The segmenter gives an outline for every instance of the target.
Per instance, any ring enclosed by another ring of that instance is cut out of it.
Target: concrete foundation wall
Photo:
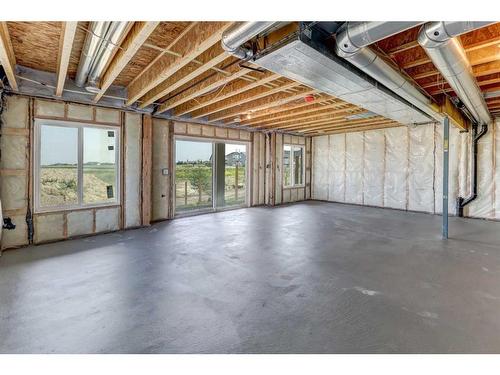
[[[402,127],[353,133],[320,136],[313,138],[313,166],[312,199],[367,205],[433,213],[442,213],[442,126],[438,124],[430,124],[414,127]],[[479,141],[478,164],[478,199],[465,208],[465,216],[500,219],[500,162],[498,154],[500,150],[500,126],[498,120],[489,127],[488,133]],[[467,195],[470,191],[470,151],[471,137],[469,133],[460,133],[458,129],[450,126],[449,213],[455,214],[456,199],[460,194]]]

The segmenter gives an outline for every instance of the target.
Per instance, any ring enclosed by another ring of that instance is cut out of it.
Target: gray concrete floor
[[[440,216],[319,202],[308,202],[283,207],[246,209],[179,219],[146,228],[5,252],[0,261],[0,352],[7,353],[445,353],[500,352],[500,223],[478,220],[451,218],[449,241],[440,240]]]

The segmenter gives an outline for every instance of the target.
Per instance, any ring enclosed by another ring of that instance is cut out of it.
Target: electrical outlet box
[[[162,171],[162,175],[167,176],[169,175],[169,171],[168,168],[163,168]]]

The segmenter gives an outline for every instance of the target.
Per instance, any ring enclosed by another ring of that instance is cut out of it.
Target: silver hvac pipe
[[[127,29],[128,22],[111,22],[109,27],[96,55],[90,72],[87,80],[88,82],[87,89],[91,88],[97,88],[100,80],[108,63],[124,34]]]
[[[86,86],[89,91],[98,91],[98,82],[102,75],[113,53],[114,49],[127,29],[128,22],[91,22],[90,31],[86,38],[75,79],[76,85],[80,87]]]
[[[342,26],[340,31],[336,34],[336,40],[339,50],[339,55],[342,57],[348,57],[349,54],[355,53],[361,49],[381,40],[421,24],[424,22],[385,22],[375,21],[373,22],[348,22]]]
[[[91,69],[94,58],[100,46],[111,23],[112,22],[91,22],[89,33],[87,35],[81,55],[75,79],[75,84],[79,87],[84,87]]]
[[[487,124],[491,121],[491,116],[478,84],[472,72],[472,69],[465,52],[457,36],[488,25],[495,22],[449,22],[441,21],[439,22],[431,22],[424,25],[420,31],[418,38],[418,42],[422,46],[433,63],[478,123]]]
[[[259,34],[274,26],[278,22],[242,22],[231,27],[223,33],[221,40],[222,48],[229,53],[241,59],[246,59],[252,56],[252,51],[243,48],[242,45]]]
[[[373,43],[418,25],[423,22],[349,22],[336,34],[336,53],[404,99],[437,121],[441,121],[444,117],[433,106],[431,100],[414,86],[403,74],[388,63],[367,46]]]

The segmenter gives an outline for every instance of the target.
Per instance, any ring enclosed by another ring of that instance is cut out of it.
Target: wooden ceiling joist
[[[283,104],[302,99],[306,96],[317,93],[317,90],[313,90],[304,86],[297,94],[277,93],[255,101],[209,116],[209,121],[213,122],[235,117],[241,115],[263,110],[274,107],[282,106]]]
[[[8,29],[7,22],[1,20],[0,25],[0,63],[4,70],[8,80],[9,84],[13,90],[17,91],[18,87],[15,72],[16,61]]]
[[[351,126],[347,125],[336,128],[330,131],[320,131],[303,134],[310,136],[330,135],[343,133],[358,132],[362,131],[382,129],[403,126],[393,121],[391,122],[383,122],[367,125],[357,125]]]
[[[336,103],[323,106],[318,105],[316,108],[309,108],[306,112],[304,109],[302,114],[297,113],[290,116],[282,117],[277,120],[273,121],[261,122],[253,127],[257,129],[271,127],[277,127],[281,125],[285,125],[289,123],[298,123],[309,119],[313,119],[317,117],[325,115],[329,115],[337,113],[337,110],[345,110],[347,106],[347,108],[358,108],[356,107],[344,102],[340,102]]]
[[[299,85],[297,82],[291,81],[287,82],[271,89],[263,86],[257,87],[250,90],[230,97],[221,101],[218,101],[199,110],[192,112],[191,117],[194,118],[198,118],[206,116],[239,106],[286,90]]]
[[[235,64],[225,70],[231,74],[228,76],[217,73],[200,83],[185,90],[162,103],[157,109],[156,113],[162,113],[166,111],[179,106],[201,96],[226,85],[235,80],[249,73],[246,69],[242,69],[236,64]]]
[[[241,122],[241,125],[252,126],[258,126],[259,124],[296,116],[327,107],[330,104],[338,103],[338,99],[328,96],[317,96],[313,102],[290,103],[287,105],[280,108],[276,108],[252,114],[252,118]]]
[[[176,72],[215,44],[220,42],[222,34],[227,28],[231,26],[231,22],[201,22],[196,24],[177,41],[170,49],[174,52],[180,54],[180,56],[171,55],[166,55],[159,59],[145,71],[140,78],[128,86],[128,98],[125,105],[131,105],[149,91],[167,79]]]
[[[202,109],[215,103],[217,103],[229,98],[233,100],[238,100],[236,96],[260,86],[264,86],[270,82],[279,79],[280,76],[271,72],[260,73],[260,77],[258,80],[250,82],[241,80],[233,81],[222,88],[213,93],[206,95],[202,98],[198,98],[192,102],[184,105],[174,110],[175,115],[179,116]],[[270,87],[275,87],[274,85]]]
[[[61,27],[62,31],[60,39],[58,56],[57,71],[56,88],[55,95],[58,97],[62,96],[64,85],[66,80],[70,57],[77,28],[78,22],[63,22]]]
[[[178,88],[194,79],[205,72],[221,63],[228,58],[227,52],[222,49],[220,43],[216,43],[216,44],[200,55],[197,60],[201,62],[201,65],[190,63],[180,69],[171,76],[154,88],[141,98],[140,108],[144,108],[159,99],[174,91]]]
[[[98,102],[105,93],[107,89],[111,86],[114,81],[131,60],[160,22],[154,21],[156,22],[136,22],[132,25],[131,29],[124,40],[121,45],[102,78],[100,88],[101,91],[94,97],[94,102]]]
[[[328,124],[333,123],[350,121],[345,118],[351,115],[364,113],[366,110],[359,108],[351,109],[353,108],[345,108],[337,112],[327,116],[321,116],[316,118],[312,120],[301,122],[297,122],[293,124],[290,124],[278,126],[278,129],[283,130],[296,130],[308,128],[315,126]]]
[[[318,116],[312,119],[305,121],[298,121],[286,124],[271,125],[271,126],[264,128],[267,130],[271,129],[288,130],[292,130],[305,128],[316,125],[321,124],[325,124],[330,122],[343,121],[347,121],[346,116],[364,113],[366,110],[357,107],[355,108],[342,108],[332,112],[327,115],[322,116]]]
[[[354,127],[363,125],[366,126],[372,126],[378,124],[389,124],[387,123],[399,124],[395,121],[379,116],[368,119],[352,120],[347,121],[347,120],[331,122],[329,123],[315,126],[300,130],[305,134],[323,131],[335,130],[339,128]]]

